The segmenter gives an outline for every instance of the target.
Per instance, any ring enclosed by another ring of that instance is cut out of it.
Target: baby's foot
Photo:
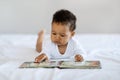
[[[36,50],[37,52],[41,52],[42,50],[42,44],[44,37],[45,32],[46,31],[42,30],[38,33],[38,37],[36,45]]]
[[[38,34],[38,42],[41,43],[42,43],[44,37],[45,31],[46,30],[41,30]]]

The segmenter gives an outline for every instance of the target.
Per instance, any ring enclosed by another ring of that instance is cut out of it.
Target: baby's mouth
[[[55,44],[60,45],[60,42],[54,42]]]

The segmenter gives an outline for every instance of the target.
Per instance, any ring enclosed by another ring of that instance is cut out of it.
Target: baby
[[[40,62],[44,60],[50,60],[52,58],[56,59],[65,58],[72,58],[76,61],[80,61],[80,62],[84,60],[82,55],[84,54],[83,50],[80,47],[76,41],[72,38],[75,34],[76,24],[76,16],[71,12],[67,10],[62,9],[62,10],[57,11],[53,16],[53,19],[51,25],[52,26],[51,29],[51,34],[50,39],[44,40],[43,39],[44,35],[44,31],[42,31],[40,32],[37,40],[36,49],[39,53],[40,51],[40,55],[35,58],[35,62]]]

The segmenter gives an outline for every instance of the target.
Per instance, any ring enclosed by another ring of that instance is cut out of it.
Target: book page
[[[67,62],[62,62],[60,66],[60,68],[79,68],[84,69],[97,68],[101,68],[100,61],[87,61],[79,62],[69,61],[65,61]]]
[[[58,61],[51,61],[47,62],[43,62],[39,63],[29,62],[25,62],[19,67],[22,68],[39,68],[37,67],[46,68],[51,68],[58,67],[60,62]]]

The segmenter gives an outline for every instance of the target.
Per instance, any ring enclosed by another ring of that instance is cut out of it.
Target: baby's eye
[[[60,35],[61,37],[65,37],[65,35]]]
[[[56,33],[51,33],[54,35],[56,35]]]

